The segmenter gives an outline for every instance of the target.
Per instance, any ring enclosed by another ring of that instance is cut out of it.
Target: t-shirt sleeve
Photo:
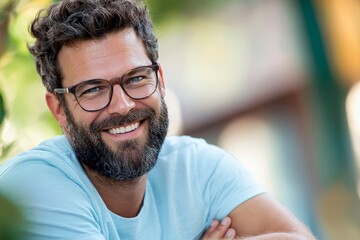
[[[235,208],[240,204],[257,195],[265,192],[263,186],[258,183],[250,172],[242,165],[240,161],[228,153],[215,146],[209,145],[205,145],[205,147],[199,152],[201,161],[198,162],[199,164],[198,170],[200,188],[203,192],[204,203],[208,205],[209,211],[208,222],[210,222],[214,219],[222,219],[230,213]]]
[[[97,220],[97,215],[91,206],[88,197],[78,184],[65,177],[63,172],[52,166],[40,161],[28,161],[16,165],[16,167],[11,167],[11,171],[4,171],[0,176],[0,188],[13,197],[15,201],[22,209],[27,210],[24,213],[28,224],[26,230],[26,239],[32,240],[53,239],[69,239],[104,240],[104,238]]]

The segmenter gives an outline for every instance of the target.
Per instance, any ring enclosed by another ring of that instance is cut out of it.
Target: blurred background
[[[202,138],[227,150],[239,159],[269,191],[277,199],[293,211],[314,233],[318,239],[331,240],[360,240],[360,84],[360,2],[356,0],[187,0],[178,1],[149,0],[149,7],[159,39],[160,51],[160,62],[163,66],[167,88],[167,98],[171,121],[169,135],[184,134]],[[47,7],[52,1],[46,0],[2,0],[0,4],[0,161],[5,161],[12,156],[31,147],[48,138],[61,133],[59,127],[48,111],[44,99],[45,91],[35,70],[34,62],[27,49],[27,44],[34,42],[28,32],[28,25],[39,9]]]

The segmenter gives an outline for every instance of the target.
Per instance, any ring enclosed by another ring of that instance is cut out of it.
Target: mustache
[[[118,115],[112,116],[106,119],[94,122],[89,127],[91,131],[100,131],[101,129],[115,127],[113,126],[125,125],[129,124],[133,122],[142,120],[148,118],[152,119],[156,117],[156,113],[151,108],[147,108],[145,109],[135,109],[130,112],[126,115]]]

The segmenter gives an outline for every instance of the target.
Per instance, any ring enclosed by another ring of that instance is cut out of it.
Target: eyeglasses
[[[120,77],[109,80],[101,79],[93,79],[85,81],[67,88],[57,88],[53,91],[58,94],[72,93],[80,106],[84,110],[90,112],[100,111],[108,106],[112,98],[113,92],[113,86],[118,83],[126,94],[126,95],[133,99],[138,100],[144,99],[150,96],[155,92],[158,85],[158,73],[159,67],[156,63],[149,66],[143,66],[132,69],[127,72]]]

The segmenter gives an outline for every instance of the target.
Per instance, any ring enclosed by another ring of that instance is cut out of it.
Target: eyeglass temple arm
[[[54,91],[55,93],[60,94],[69,93],[69,89],[67,88],[55,88]]]

